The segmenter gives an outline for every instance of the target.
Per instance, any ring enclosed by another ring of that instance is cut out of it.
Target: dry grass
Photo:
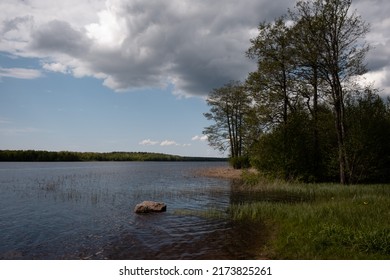
[[[254,173],[257,172],[255,169],[235,169],[231,167],[213,167],[215,168],[210,168],[200,169],[195,172],[195,175],[199,176],[216,178],[229,179],[235,180],[240,179],[242,178],[242,174],[246,172]]]

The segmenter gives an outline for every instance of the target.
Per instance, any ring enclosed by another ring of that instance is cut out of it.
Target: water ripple
[[[249,249],[253,247],[247,240],[261,240],[261,233],[255,231],[250,227],[235,224],[228,220],[224,213],[230,202],[230,184],[227,180],[193,177],[193,169],[219,165],[226,163],[122,163],[0,163],[0,226],[2,230],[0,237],[0,259],[237,259],[254,258],[255,254]],[[168,212],[150,215],[136,215],[133,211],[135,205],[144,200],[164,201],[168,206]],[[221,217],[207,216],[207,212],[211,210],[221,213]],[[206,215],[200,215],[204,210]]]

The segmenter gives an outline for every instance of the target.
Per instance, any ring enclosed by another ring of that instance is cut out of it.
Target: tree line
[[[295,179],[312,182],[331,181],[338,181],[342,184],[365,182],[390,182],[390,100],[381,98],[378,90],[369,85],[361,84],[361,76],[367,73],[365,58],[370,48],[364,38],[369,31],[369,26],[355,11],[351,11],[352,0],[314,0],[312,1],[299,1],[282,16],[271,22],[263,22],[259,24],[257,36],[250,41],[251,45],[245,55],[257,63],[257,70],[248,74],[245,82],[233,81],[220,88],[211,91],[207,100],[210,110],[204,117],[214,122],[202,132],[208,136],[209,145],[223,151],[229,150],[232,164],[236,168],[246,167],[252,165],[266,175],[286,179]]]
[[[19,161],[36,162],[44,161],[48,162],[63,161],[223,161],[226,159],[220,158],[196,157],[184,157],[176,155],[172,155],[159,153],[137,152],[111,152],[107,153],[87,152],[58,151],[60,152],[50,151],[24,150],[0,150],[0,161],[7,162]]]

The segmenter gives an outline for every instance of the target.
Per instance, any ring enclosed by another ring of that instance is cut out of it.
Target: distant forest
[[[159,153],[137,152],[111,152],[107,153],[87,152],[81,152],[61,151],[57,152],[51,151],[23,150],[0,150],[0,161],[4,162],[7,161],[28,161],[35,162],[44,161],[48,162],[61,161],[225,161],[226,159],[222,158],[200,157],[185,157]]]

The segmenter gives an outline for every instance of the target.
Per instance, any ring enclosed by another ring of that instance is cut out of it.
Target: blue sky
[[[209,147],[202,131],[209,124],[203,115],[208,109],[205,99],[210,91],[232,80],[243,80],[255,64],[244,56],[249,46],[249,39],[255,37],[258,22],[269,21],[283,14],[294,4],[290,1],[244,0],[239,2],[231,0],[200,1],[182,0],[149,0],[96,0],[92,1],[70,0],[61,2],[45,0],[2,0],[0,4],[0,72],[0,149],[19,149],[87,151],[101,152],[118,151],[137,151],[158,152],[191,156],[221,156],[222,154]],[[354,6],[371,25],[371,31],[367,39],[374,47],[368,58],[369,73],[367,79],[386,92],[390,92],[390,47],[390,19],[390,2],[378,0],[354,0]]]
[[[102,85],[100,80],[88,77],[77,78],[59,73],[43,72],[41,77],[33,79],[23,79],[8,77],[2,77],[0,84],[1,95],[0,110],[0,117],[1,149],[21,149],[91,151],[105,152],[112,151],[139,151],[160,152],[196,156],[221,156],[218,152],[213,151],[207,144],[202,134],[202,129],[209,124],[202,115],[208,108],[203,98],[186,98],[173,95],[170,88],[157,90],[153,89],[140,89],[129,92],[116,92]],[[39,67],[39,62],[35,59],[11,58],[3,52],[0,56],[0,62],[3,68],[28,67],[33,70]]]

